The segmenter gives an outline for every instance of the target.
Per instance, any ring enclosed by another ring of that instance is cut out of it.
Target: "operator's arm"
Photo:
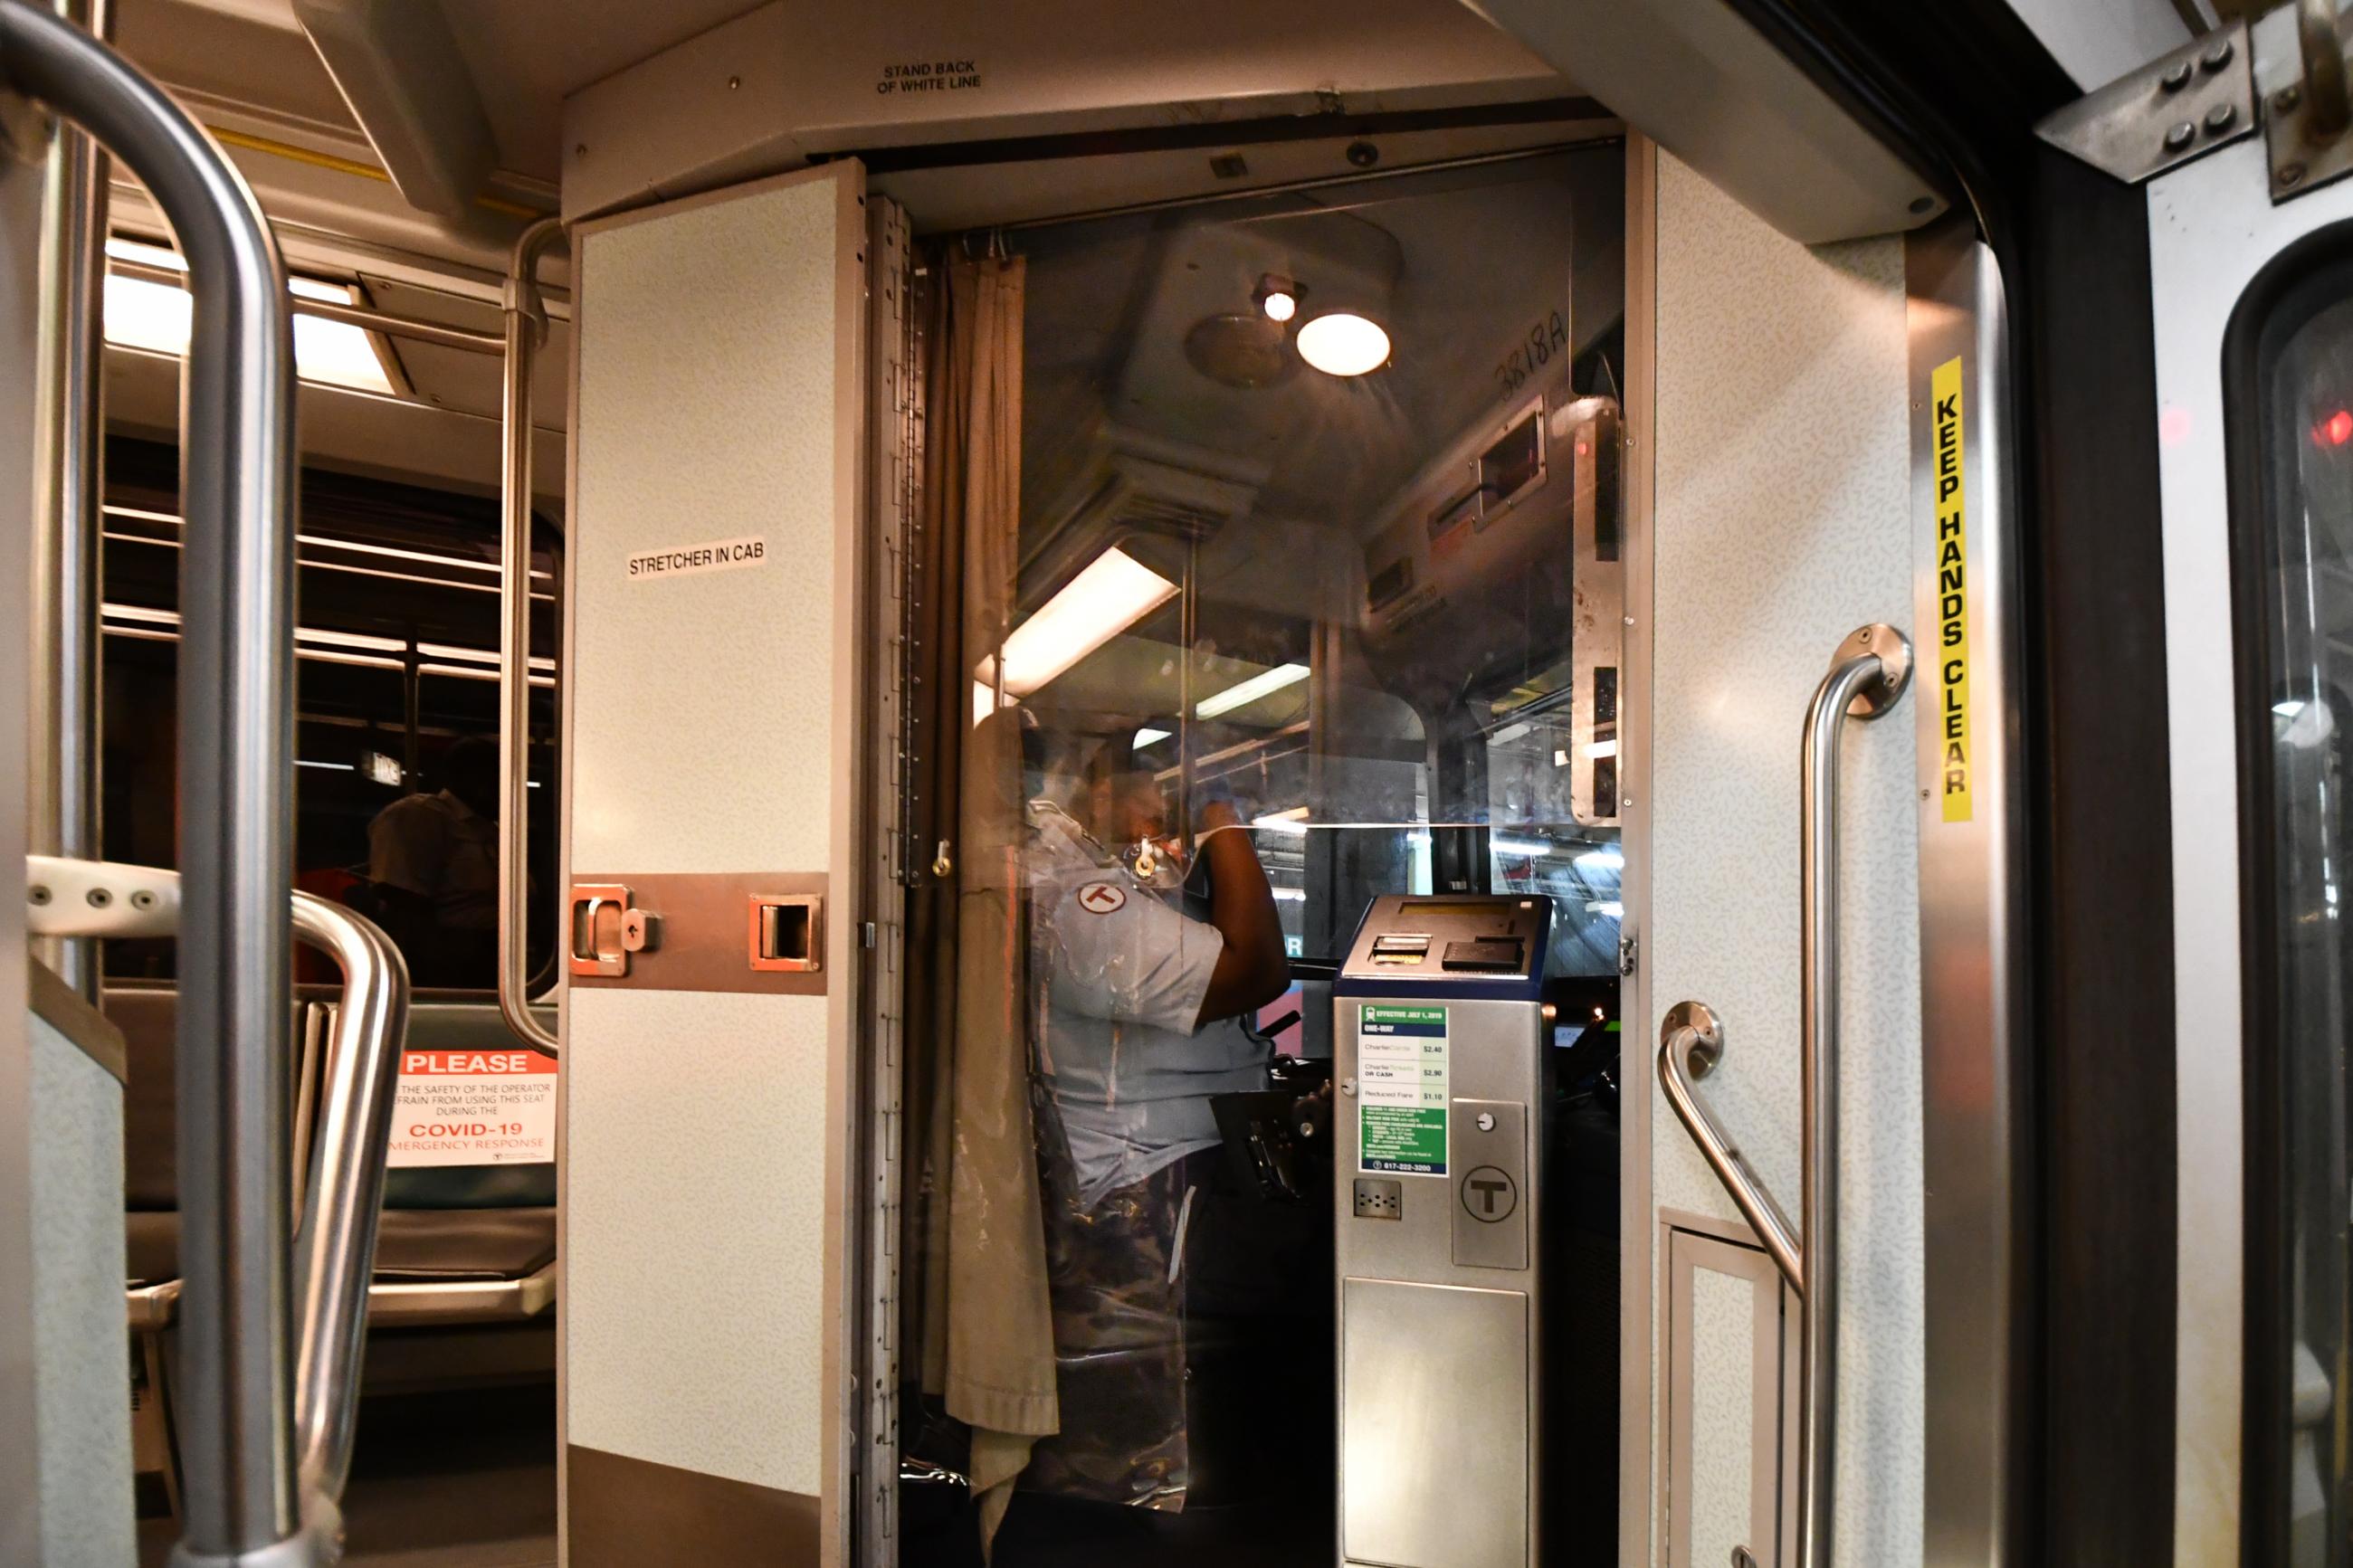
[[[1219,799],[1207,806],[1199,850],[1209,878],[1209,921],[1223,938],[1195,1026],[1252,1011],[1282,994],[1290,984],[1290,973],[1275,900],[1250,835],[1230,804]]]

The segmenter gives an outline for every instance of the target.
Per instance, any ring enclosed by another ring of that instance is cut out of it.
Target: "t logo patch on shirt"
[[[1123,890],[1108,882],[1098,881],[1084,885],[1078,890],[1077,900],[1081,906],[1091,912],[1101,915],[1114,912],[1124,907],[1127,897]]]

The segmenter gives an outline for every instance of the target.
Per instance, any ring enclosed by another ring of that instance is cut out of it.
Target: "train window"
[[[494,983],[494,805],[500,528],[495,502],[306,469],[302,477],[298,546],[294,885],[366,911],[398,940],[419,987],[486,988]],[[103,843],[110,858],[166,867],[175,865],[177,572],[176,452],[153,443],[116,437],[108,445],[105,534]],[[554,884],[557,538],[545,524],[535,559],[531,766],[534,883]],[[169,942],[116,942],[104,948],[110,977],[170,977],[174,949]],[[526,947],[534,971],[553,971],[553,923],[541,899],[533,901]],[[322,983],[336,978],[322,956],[298,949],[296,977]]]
[[[2343,906],[2353,839],[2353,266],[2337,265],[2267,298],[2260,282],[2234,326],[2232,455],[2236,472],[2246,778],[2249,998],[2248,1141],[2250,1251],[2246,1473],[2251,1535],[2263,1559],[2306,1568],[2340,1568],[2353,1561],[2353,1455],[2343,1414],[2353,1342],[2353,1228],[2348,1227],[2348,1193],[2353,1190],[2353,1083],[2347,1022],[2353,1001],[2353,948]]]

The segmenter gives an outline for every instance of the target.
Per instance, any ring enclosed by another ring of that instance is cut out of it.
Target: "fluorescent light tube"
[[[1177,585],[1115,547],[1105,551],[1008,636],[1003,646],[1004,689],[1013,697],[1026,697],[1038,690],[1178,592]],[[976,679],[984,686],[996,686],[991,661],[984,659],[976,671]]]
[[[1132,743],[1132,750],[1140,751],[1168,738],[1171,732],[1166,730],[1147,726],[1139,729],[1135,731]]]
[[[184,358],[191,331],[192,302],[185,288],[143,278],[109,274],[104,282],[104,334],[110,343]],[[371,335],[360,327],[297,313],[292,321],[298,377],[304,380],[391,395],[396,391]],[[185,273],[185,261],[171,249],[120,238],[107,240],[109,256]],[[346,305],[355,302],[352,285],[299,277],[289,279],[290,292],[300,297]]]
[[[1201,700],[1197,707],[1196,717],[1206,720],[1221,715],[1305,679],[1310,673],[1309,667],[1284,662]]]

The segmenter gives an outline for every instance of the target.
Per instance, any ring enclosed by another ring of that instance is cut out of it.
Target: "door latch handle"
[[[568,896],[567,955],[570,973],[579,976],[620,977],[628,973],[630,953],[654,952],[659,948],[659,916],[635,907],[631,889],[624,884],[575,884]]]
[[[812,893],[752,894],[748,900],[747,955],[752,971],[813,973],[822,971],[825,939],[822,894]]]

